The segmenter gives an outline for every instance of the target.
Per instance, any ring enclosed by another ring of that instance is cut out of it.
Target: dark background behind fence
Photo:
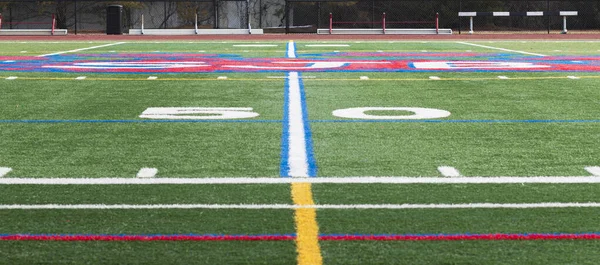
[[[317,28],[329,28],[329,14],[332,13],[334,22],[344,22],[333,26],[348,28],[381,28],[382,13],[386,13],[387,28],[433,28],[436,12],[440,14],[440,27],[466,31],[469,23],[468,18],[458,18],[458,12],[463,11],[481,12],[498,11],[520,12],[529,11],[579,11],[578,17],[568,17],[568,30],[600,30],[600,0],[575,1],[555,0],[486,1],[478,0],[370,0],[349,1],[329,0],[314,1],[304,0],[247,0],[147,1],[89,1],[85,0],[41,1],[22,0],[18,1],[0,0],[0,11],[3,17],[2,29],[15,28],[50,28],[52,14],[56,14],[58,28],[67,28],[71,33],[82,32],[103,32],[106,28],[106,7],[113,4],[123,5],[123,29],[140,28],[143,14],[145,28],[193,28],[196,15],[198,15],[198,28],[247,28],[249,25],[254,28],[265,28],[268,32],[315,33]],[[553,32],[560,32],[562,25],[562,17],[476,17],[474,20],[476,31],[537,31],[544,32],[549,29]],[[47,24],[30,24],[41,22]]]

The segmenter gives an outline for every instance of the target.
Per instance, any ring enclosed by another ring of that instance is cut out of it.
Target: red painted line
[[[328,241],[463,241],[484,240],[488,241],[505,240],[600,240],[600,234],[479,234],[467,235],[463,234],[455,235],[447,235],[441,234],[439,235],[341,235],[321,236],[319,240]]]
[[[0,236],[0,241],[4,240],[5,241],[284,241],[295,240],[295,236],[291,235],[237,235],[36,235],[17,234],[13,235],[6,235]]]
[[[14,234],[12,235],[0,235],[0,241],[292,241],[296,239],[296,235],[42,235]],[[473,241],[478,240],[482,241],[519,240],[600,240],[600,234],[596,233],[588,234],[471,234],[467,234],[447,235],[443,234],[435,235],[323,235],[319,236],[319,240],[326,241]]]

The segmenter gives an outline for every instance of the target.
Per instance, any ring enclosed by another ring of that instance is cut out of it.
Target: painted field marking
[[[459,171],[456,168],[448,166],[440,166],[439,168],[438,166],[438,171],[445,177],[460,177],[461,175]]]
[[[75,80],[84,80],[88,77],[84,76],[78,76],[80,77],[76,77]]]
[[[45,57],[50,56],[63,54],[68,53],[76,52],[88,50],[100,48],[117,45],[124,44],[127,42],[115,42],[117,43],[112,43],[103,45],[95,46],[84,48],[76,49],[67,51],[63,51],[54,53],[47,54],[36,56],[39,57]]]
[[[574,76],[567,76],[567,78],[575,80],[580,79],[580,77]]]
[[[466,42],[455,42],[457,43],[467,45],[484,48],[498,50],[509,52],[518,53],[528,55],[538,56],[543,57],[548,56],[546,55],[540,54],[527,52],[523,51],[514,50],[496,47],[489,46],[477,44]]]
[[[0,167],[0,178],[3,177],[11,171],[12,171],[12,168],[4,167]]]
[[[565,76],[547,76],[543,77],[512,77],[508,80],[554,80],[569,79]],[[92,77],[87,80],[104,81],[135,81],[146,80],[143,77],[137,78]],[[429,81],[432,79],[426,78],[371,78],[372,81]],[[479,81],[498,80],[498,77],[465,78],[455,78],[445,77],[443,81]],[[50,81],[65,80],[73,80],[73,77],[19,77],[19,79],[26,80],[46,80]],[[166,77],[160,79],[167,81],[215,81],[218,79],[212,78],[180,78]],[[320,81],[356,81],[356,78],[321,78],[315,79],[315,76],[303,76],[303,80],[313,81],[310,78]],[[246,81],[274,81],[274,78],[229,78],[229,80]],[[579,79],[600,79],[600,76],[580,76]],[[292,64],[297,62],[288,62]]]
[[[27,51],[20,51],[20,53],[27,53]]]
[[[10,76],[4,79],[9,80],[14,80],[18,78],[19,77],[14,76]]]
[[[288,184],[292,183],[333,184],[535,184],[600,184],[600,176],[547,176],[513,177],[509,176],[499,177],[458,177],[454,178],[434,177],[372,177],[329,177],[307,178],[283,178],[269,177],[255,178],[251,177],[241,178],[155,178],[147,179],[125,178],[0,178],[0,185],[26,184],[35,185],[136,185],[159,184],[192,184],[199,185],[206,184],[210,185],[221,184]]]
[[[226,80],[229,78],[226,76],[219,76],[218,75],[217,80]]]
[[[278,47],[278,45],[274,44],[234,44],[233,47]]]
[[[285,81],[284,94],[284,110],[281,151],[280,173],[281,179],[295,179],[304,180],[316,176],[317,169],[313,154],[311,134],[305,95],[302,79],[298,72],[289,72]],[[319,265],[323,263],[319,242],[319,229],[316,218],[316,208],[295,208],[294,216],[297,238],[295,239],[298,265]],[[314,206],[311,184],[307,182],[297,182],[291,184],[291,196],[295,207]],[[296,58],[296,47],[293,41],[289,41],[287,48],[286,58]]]
[[[589,167],[585,167],[586,172],[587,171],[594,176],[599,177],[600,177],[600,167],[596,166],[591,166]]]
[[[432,80],[441,80],[441,78],[437,76],[430,76],[429,79]]]
[[[297,236],[296,241],[298,257],[297,258],[297,264],[302,265],[318,265],[323,263],[319,242],[319,228],[316,219],[316,206],[314,202],[310,183],[292,183],[291,190],[294,205],[289,205],[295,208],[294,217],[296,228],[296,232]]]
[[[360,76],[360,80],[369,80],[369,77],[367,76]]]
[[[298,72],[289,72],[286,81],[285,89],[284,112],[284,125],[282,137],[282,148],[280,172],[280,176],[285,177],[312,177],[316,176],[316,164],[312,150],[312,143],[306,103],[302,81]]]
[[[150,76],[146,79],[149,80],[155,80],[159,78],[156,76]]]
[[[289,41],[287,45],[286,57],[289,58],[296,58],[296,47],[294,42],[293,41]]]
[[[231,241],[289,241],[298,239],[295,235],[291,234],[232,235],[224,234],[219,235],[205,234],[156,234],[150,235],[128,234],[29,234],[1,234],[0,241],[109,241],[113,242],[118,241],[142,241],[146,242],[151,241]],[[445,241],[484,240],[488,241],[511,240],[600,240],[600,233],[557,233],[545,234],[539,233],[501,234],[497,233],[491,234],[472,234],[467,234],[323,234],[319,235],[319,240],[328,241]]]
[[[350,45],[346,44],[308,44],[303,46],[307,47],[350,47]]]
[[[154,168],[141,168],[137,174],[136,175],[137,178],[154,178],[158,172],[158,169]]]
[[[498,79],[506,80],[509,79],[507,76],[498,76]]]
[[[312,210],[310,211],[300,211],[307,217],[296,217],[304,220],[313,218],[312,214],[318,209],[334,209],[338,210],[367,209],[385,209],[389,210],[416,209],[524,209],[547,208],[600,208],[600,202],[552,202],[530,203],[476,203],[454,204],[311,204],[307,200],[305,205],[300,201],[295,204],[4,204],[0,205],[0,210],[10,210],[14,209],[31,210],[60,209],[94,209],[99,210],[122,209],[140,210],[149,209],[246,209],[250,210],[271,209],[277,209]],[[318,227],[312,227],[312,224],[306,224],[302,233],[297,233],[300,241],[302,236],[317,236],[317,245],[307,244],[306,247],[315,249],[305,249],[309,252],[313,252],[320,251],[318,245]],[[314,261],[319,259],[316,257],[307,257],[307,263],[297,262],[300,264],[317,264],[308,261],[309,260]],[[312,239],[307,238],[307,241],[312,241]]]

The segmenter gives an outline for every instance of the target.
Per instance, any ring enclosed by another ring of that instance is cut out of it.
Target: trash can
[[[123,6],[121,5],[111,5],[107,7],[106,26],[106,34],[116,35],[120,35],[123,34],[122,16]]]

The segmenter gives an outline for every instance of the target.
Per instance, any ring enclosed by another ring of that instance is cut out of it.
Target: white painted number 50
[[[444,110],[427,108],[405,107],[363,107],[359,108],[355,108],[341,109],[333,111],[332,114],[337,117],[345,118],[362,119],[385,120],[402,120],[429,119],[442,118],[450,116],[452,114],[449,112]],[[405,115],[374,115],[366,114],[367,111],[405,111],[410,112],[413,114]]]
[[[237,119],[252,118],[259,116],[259,114],[252,111],[252,108],[214,107],[152,107],[147,109],[138,117],[142,118],[153,119],[176,119],[199,120]]]

